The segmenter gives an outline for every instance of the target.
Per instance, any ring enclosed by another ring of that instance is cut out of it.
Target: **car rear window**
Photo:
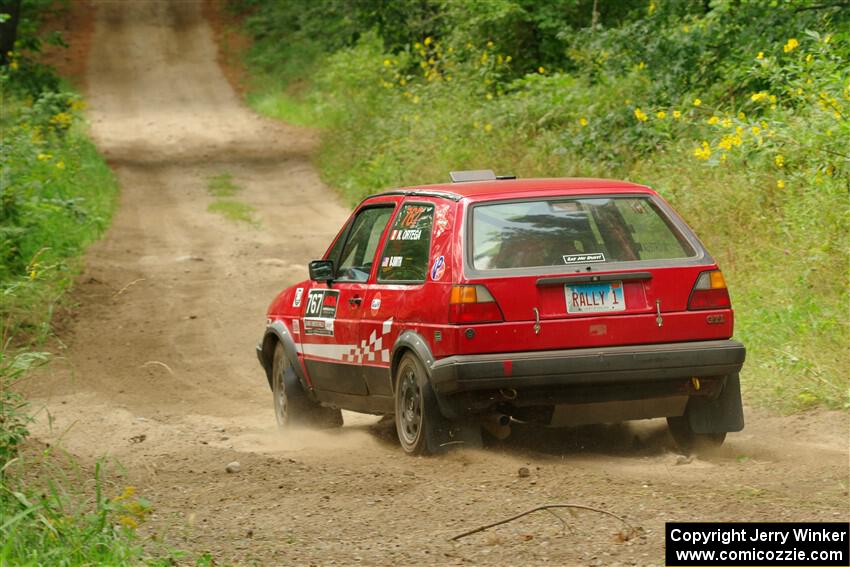
[[[481,270],[523,268],[561,265],[687,258],[695,255],[695,251],[649,197],[589,197],[583,198],[518,201],[476,205],[472,210],[472,256],[473,268]]]

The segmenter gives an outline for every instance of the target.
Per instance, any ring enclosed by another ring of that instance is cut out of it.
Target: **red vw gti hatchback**
[[[369,197],[357,207],[321,260],[310,262],[310,279],[283,290],[272,302],[257,353],[273,393],[275,414],[280,426],[305,425],[331,427],[343,424],[340,409],[394,416],[400,444],[408,454],[434,453],[456,444],[480,445],[482,428],[501,438],[515,421],[556,427],[666,417],[674,440],[686,451],[699,444],[720,445],[727,433],[743,429],[739,374],[746,354],[743,345],[733,340],[733,312],[722,272],[695,235],[665,201],[650,188],[626,182],[598,179],[502,179],[486,171],[452,173],[453,183],[391,190]]]

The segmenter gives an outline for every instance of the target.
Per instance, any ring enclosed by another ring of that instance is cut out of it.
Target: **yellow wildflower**
[[[35,280],[37,278],[38,272],[34,269],[30,271],[29,276],[29,277],[31,280]]]
[[[656,9],[656,5],[654,1],[655,0],[650,0],[647,10],[648,15],[652,16]]]
[[[769,98],[770,103],[774,105],[775,105],[777,101],[777,97],[774,95],[770,95]]]
[[[709,143],[707,141],[703,141],[701,146],[696,147],[693,151],[693,155],[698,159],[704,161],[710,159],[712,153],[710,147]]]
[[[753,125],[755,126],[752,126],[751,130],[754,135],[759,135],[761,131],[761,129],[757,126]]]
[[[419,50],[420,50],[422,46],[419,42],[415,42],[414,45],[414,49]]]
[[[13,71],[17,70],[19,67],[19,66],[17,61],[11,61],[9,64],[9,68]]]
[[[583,117],[579,119],[579,123],[582,127],[586,127],[588,124],[588,120],[585,118]]]
[[[544,67],[540,66],[538,69],[538,72],[541,74],[545,74],[546,71]]]
[[[126,515],[119,516],[119,523],[127,528],[134,529],[138,528],[138,523],[135,519],[131,517]]]
[[[505,63],[510,63],[512,60],[512,56],[508,55],[505,59]]]
[[[677,110],[674,110],[672,114],[673,118],[677,120],[681,118],[681,112]]]
[[[811,53],[807,55],[805,60],[806,60],[807,63],[812,63],[813,59],[813,55]]]
[[[497,57],[497,64],[501,65],[504,61],[504,59],[502,55],[500,53]]]
[[[641,61],[638,65],[637,68],[638,70],[642,70],[646,68],[646,66],[645,62]]]
[[[707,123],[711,125],[715,125],[718,124],[719,120],[720,119],[716,116],[711,116],[707,121]]]
[[[665,119],[666,117],[666,112],[664,111],[659,111],[656,113],[656,117],[661,120]]]
[[[493,128],[492,124],[488,123],[484,125],[484,131],[489,133],[490,132],[491,132]]]
[[[389,59],[385,59],[383,62],[383,64],[386,68],[387,67],[391,66],[391,62]]]
[[[728,128],[732,126],[732,120],[727,117],[728,118],[724,118],[721,123],[721,126],[725,128]]]
[[[781,155],[777,155],[774,160],[775,165],[780,168],[784,167],[785,162],[784,161],[784,157]]]
[[[787,53],[791,52],[799,46],[799,41],[795,38],[790,38],[783,47],[783,52]]]
[[[424,40],[424,44],[425,46],[429,46],[432,42],[432,38],[430,37],[426,37]]]
[[[51,154],[41,153],[40,153],[36,156],[39,161],[47,161],[53,158]]]
[[[491,100],[493,99],[493,95],[490,93],[486,93],[485,97],[487,100]]]
[[[738,119],[741,120],[745,120],[746,118],[746,116],[744,112],[739,112],[737,115]]]
[[[726,151],[731,150],[733,137],[728,135],[722,137],[718,143],[718,147]]]
[[[405,86],[406,84],[407,83],[405,78],[401,78],[399,81],[400,86]]]
[[[642,122],[646,122],[648,120],[648,116],[639,108],[634,109],[634,115],[638,121]]]
[[[785,188],[785,184],[784,180],[780,179],[776,181],[776,184],[777,188],[781,189]]]
[[[420,102],[420,98],[417,94],[417,96],[414,96],[412,100],[413,104],[417,104]]]
[[[114,498],[112,502],[118,502],[122,500],[126,500],[128,498],[132,497],[135,493],[136,489],[132,486],[127,486],[124,490],[122,494]]]
[[[695,98],[693,102],[693,104],[695,107],[699,107],[702,103],[701,99],[697,98]]]
[[[751,99],[753,102],[757,102],[765,99],[769,96],[767,92],[768,91],[759,91],[761,92],[754,93],[751,95]]]
[[[65,169],[65,165],[64,161],[60,160],[60,161],[55,164],[55,165],[58,169],[63,170]]]
[[[757,53],[756,59],[759,60],[763,60],[764,58],[764,52],[761,51]]]

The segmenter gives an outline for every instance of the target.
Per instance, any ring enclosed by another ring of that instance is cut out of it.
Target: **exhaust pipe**
[[[508,415],[496,413],[486,415],[482,418],[481,427],[498,440],[505,440],[511,433],[510,423],[511,419]]]

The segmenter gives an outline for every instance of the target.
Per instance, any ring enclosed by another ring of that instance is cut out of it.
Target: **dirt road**
[[[785,418],[748,410],[748,427],[712,456],[687,462],[674,453],[663,421],[559,431],[520,432],[502,446],[430,459],[404,457],[390,428],[370,417],[348,414],[342,432],[281,435],[275,428],[270,395],[252,349],[263,328],[265,307],[276,291],[306,276],[306,261],[319,256],[348,212],[322,183],[308,160],[315,141],[312,134],[259,118],[242,106],[215,62],[216,48],[199,3],[186,0],[134,2],[102,1],[96,4],[96,24],[86,74],[93,137],[116,171],[122,190],[118,211],[105,238],[90,249],[76,295],[81,307],[60,338],[65,347],[32,389],[44,411],[35,432],[42,441],[60,444],[86,464],[105,454],[126,469],[112,491],[133,485],[154,504],[154,515],[145,528],[175,547],[212,555],[219,562],[274,564],[582,564],[662,564],[663,526],[667,520],[848,520],[848,415],[829,412]],[[566,502],[603,508],[623,517],[641,532],[624,542],[619,521],[591,512],[561,513],[561,520],[543,512],[451,544],[449,536],[540,504]],[[256,208],[257,225],[236,224],[208,211],[207,179],[225,172],[242,188],[235,198]],[[240,460],[242,472],[226,474],[225,464]],[[516,474],[521,466],[531,471],[525,479]]]

